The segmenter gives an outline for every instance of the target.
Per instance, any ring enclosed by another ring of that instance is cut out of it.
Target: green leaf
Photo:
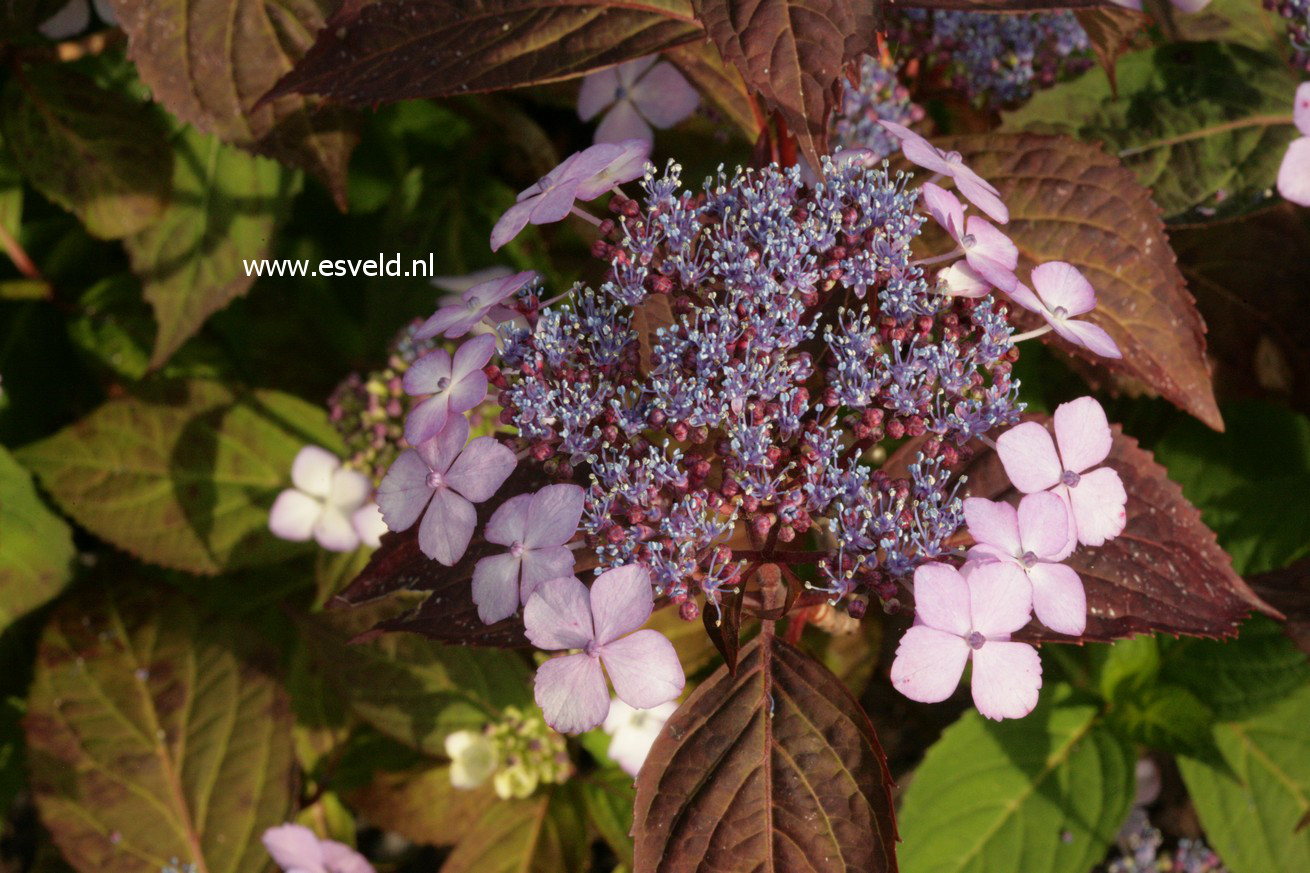
[[[200,614],[187,602],[162,590],[125,583],[89,586],[58,609],[41,640],[36,674],[25,720],[33,788],[41,818],[68,861],[82,873],[156,873],[173,859],[194,863],[199,873],[261,873],[269,859],[258,838],[264,829],[284,821],[290,809],[293,772],[289,708],[284,692],[236,643],[243,631]]]
[[[1291,103],[1299,78],[1282,59],[1241,46],[1207,43],[1182,43],[1124,55],[1117,64],[1118,98],[1112,94],[1108,78],[1096,70],[1074,81],[1037,93],[1024,108],[1006,114],[1003,129],[1069,134],[1085,140],[1101,140],[1134,171],[1169,218],[1202,219],[1244,211],[1264,202],[1276,178],[1283,154],[1297,130],[1291,125]]]
[[[1109,724],[1130,740],[1154,748],[1176,753],[1196,753],[1209,746],[1213,712],[1188,690],[1175,685],[1159,685],[1130,692],[1110,710]]]
[[[369,822],[421,845],[451,846],[461,841],[472,829],[485,812],[497,806],[497,799],[490,781],[473,790],[455,788],[450,782],[450,764],[434,764],[428,761],[419,769],[397,772],[378,771],[369,784],[350,793],[351,805]]]
[[[567,784],[551,787],[526,800],[512,800],[491,806],[459,843],[440,869],[440,873],[575,873],[586,868],[588,842],[585,822],[575,786]]]
[[[75,552],[69,527],[62,519],[48,509],[37,495],[30,473],[20,465],[6,449],[0,446],[0,633],[18,618],[45,603],[59,593],[69,581]]]
[[[328,424],[323,410],[289,395],[268,391],[236,392],[210,381],[160,383],[144,394],[111,400],[67,429],[19,451],[19,460],[35,471],[44,486],[71,517],[102,538],[148,562],[202,574],[281,560],[304,548],[277,539],[267,529],[268,511],[277,494],[290,485],[290,468],[298,449],[311,442],[338,451],[339,439]]]
[[[1273,871],[1310,870],[1310,830],[1302,826],[1310,805],[1310,719],[1310,685],[1303,685],[1296,693],[1264,712],[1247,720],[1217,725],[1213,737],[1223,757],[1224,767],[1186,757],[1178,759],[1181,773],[1211,845],[1233,873],[1269,873]]]
[[[632,778],[624,771],[612,769],[599,771],[579,780],[580,789],[584,799],[588,817],[607,844],[612,848],[621,862],[631,867],[634,863],[634,850],[632,833],[635,792]]]
[[[1275,12],[1264,6],[1247,0],[1212,0],[1205,8],[1195,13],[1175,16],[1175,24],[1182,39],[1196,42],[1209,41],[1234,43],[1274,54],[1286,53],[1288,49],[1286,25]]]
[[[1154,682],[1159,672],[1161,659],[1157,642],[1154,636],[1140,635],[1131,639],[1118,641],[1109,645],[1097,645],[1088,647],[1088,655],[1098,668],[1097,687],[1103,699],[1109,702],[1117,700],[1121,694]]]
[[[23,196],[22,177],[15,163],[11,150],[5,147],[5,143],[0,138],[0,226],[16,239],[20,234],[23,205]]]
[[[1289,639],[1278,624],[1258,615],[1244,625],[1237,639],[1227,641],[1187,640],[1176,643],[1168,650],[1160,679],[1188,688],[1217,713],[1221,719],[1237,719],[1258,713],[1310,680],[1310,663]]]
[[[156,219],[168,204],[173,162],[162,125],[153,110],[118,93],[100,89],[91,80],[58,64],[36,67],[9,79],[0,109],[4,139],[24,176],[46,197],[77,215],[91,235],[109,240],[138,232]]]
[[[124,241],[134,271],[144,282],[144,296],[153,308],[159,326],[149,366],[158,367],[216,311],[247,292],[256,278],[246,271],[246,262],[267,257],[275,228],[297,186],[294,175],[269,159],[258,158],[186,127],[174,139],[173,199],[156,223]]]
[[[990,723],[975,711],[968,711],[928,752],[905,794],[900,816],[901,873],[957,873],[961,871],[1023,871],[1027,873],[1063,873],[1088,869],[1105,854],[1127,812],[1134,793],[1135,751],[1107,728],[1096,706],[1072,700],[1068,686],[1052,685],[1042,689],[1042,701],[1032,713],[1021,719]]]
[[[497,718],[505,706],[531,707],[531,674],[522,657],[512,652],[439,644],[411,634],[386,634],[365,642],[349,643],[352,638],[373,626],[393,604],[385,601],[379,604],[325,613],[307,622],[306,631],[311,653],[337,691],[359,717],[383,733],[430,755],[445,756],[444,737],[457,730],[478,730]]]
[[[132,276],[125,273],[102,279],[89,287],[79,299],[79,314],[67,322],[70,341],[100,364],[119,376],[132,381],[140,380],[148,373],[150,349],[155,328],[148,308],[142,300],[139,284]]]

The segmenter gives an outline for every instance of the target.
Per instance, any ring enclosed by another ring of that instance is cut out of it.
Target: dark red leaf
[[[818,156],[827,152],[827,122],[839,94],[843,66],[872,49],[876,32],[875,3],[846,0],[693,0],[697,14],[725,60],[737,67],[748,87],[762,95],[770,109],[780,113],[812,166],[818,166]]]
[[[1253,590],[1285,615],[1284,629],[1295,645],[1303,652],[1310,656],[1310,559],[1305,559],[1285,568],[1256,575],[1249,580]]]
[[[303,59],[271,89],[265,100],[291,94],[319,94],[348,105],[361,106],[412,98],[438,97],[532,85],[566,79],[685,43],[704,34],[684,0],[386,0],[365,5],[347,3],[334,15]]]
[[[857,870],[872,873],[894,873],[896,832],[891,797],[892,780],[868,717],[838,679],[817,661],[775,636],[769,623],[743,650],[735,677],[723,666],[681,705],[656,741],[638,777],[634,827],[636,870],[652,873],[690,873],[694,871],[777,871],[820,873]]]
[[[743,597],[740,591],[734,593],[724,592],[720,599],[720,609],[716,610],[707,602],[702,614],[703,623],[710,639],[723,658],[730,673],[735,675],[740,645],[740,629]]]

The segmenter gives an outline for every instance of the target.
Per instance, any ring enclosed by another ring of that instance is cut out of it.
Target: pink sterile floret
[[[636,709],[650,709],[674,699],[681,693],[686,680],[671,642],[655,630],[640,629],[652,613],[653,597],[648,571],[637,564],[609,570],[597,577],[590,590],[573,576],[541,582],[523,609],[526,635],[536,647],[547,650],[581,649],[578,653],[552,659],[539,667],[535,682],[535,698],[550,726],[563,733],[580,733],[603,723],[611,703],[604,676],[607,671],[617,697]]]
[[[1030,621],[1032,588],[1013,564],[994,562],[965,566],[964,573],[942,563],[920,564],[914,576],[916,624],[903,635],[890,671],[893,685],[910,699],[930,703],[943,701],[955,691],[967,661],[973,658],[972,697],[979,712],[990,719],[1017,718],[1028,714],[1036,705],[1041,684],[1041,664],[1036,650],[1030,645],[1011,641],[1009,636]]]
[[[270,510],[269,527],[272,533],[282,539],[304,543],[312,538],[323,548],[334,551],[351,551],[359,546],[362,537],[353,522],[354,513],[367,503],[373,490],[371,481],[360,472],[346,468],[337,456],[318,446],[304,446],[293,460],[291,476],[294,487],[281,491]]]
[[[423,356],[406,371],[403,381],[404,392],[412,396],[431,395],[411,410],[405,422],[405,438],[412,445],[416,446],[440,433],[451,416],[463,413],[475,407],[485,399],[488,382],[483,370],[496,350],[496,338],[489,334],[483,334],[464,343],[453,356],[443,348]]]
[[[595,143],[615,143],[630,139],[637,139],[648,143],[653,141],[652,127],[663,129],[670,127],[692,114],[699,103],[699,94],[674,66],[666,62],[656,63],[658,56],[647,56],[585,76],[579,92],[577,112],[583,121],[589,121],[610,107],[595,133]]]
[[[546,580],[568,576],[574,568],[573,551],[565,546],[577,530],[583,511],[585,492],[580,486],[569,484],[550,485],[533,494],[519,495],[508,500],[495,511],[485,528],[484,537],[489,542],[509,547],[509,551],[479,560],[473,573],[472,596],[478,607],[479,617],[488,624],[507,618],[526,602],[538,585]]]
[[[1278,191],[1285,199],[1303,206],[1310,206],[1310,82],[1300,84],[1296,92],[1293,113],[1294,123],[1302,135],[1291,142],[1283,158],[1277,180]]]
[[[1036,293],[1020,282],[1008,291],[1010,297],[1021,306],[1041,315],[1058,335],[1103,357],[1120,359],[1122,355],[1115,342],[1104,329],[1089,322],[1076,320],[1072,317],[1090,312],[1096,305],[1095,290],[1088,280],[1072,265],[1062,262],[1050,262],[1033,269],[1032,280]]]
[[[969,216],[966,222],[963,205],[954,195],[930,181],[921,187],[925,205],[938,224],[950,234],[963,250],[968,268],[996,288],[1009,293],[1019,281],[1013,273],[1018,261],[1018,249],[1006,235],[989,222],[977,216]]]
[[[379,487],[376,499],[389,529],[399,532],[408,529],[423,514],[418,539],[421,552],[450,567],[465,553],[477,522],[473,504],[487,500],[496,492],[516,466],[515,454],[491,437],[485,436],[468,441],[469,423],[463,415],[452,418],[439,435],[401,454],[388,471]]]
[[[903,125],[882,119],[879,123],[901,141],[901,147],[906,159],[923,168],[952,178],[961,194],[983,212],[994,220],[1004,224],[1008,222],[1009,216],[1008,209],[1000,198],[998,190],[965,164],[957,151],[945,152],[935,147],[926,139]]]
[[[366,858],[350,847],[336,841],[320,839],[308,828],[297,824],[284,824],[267,829],[260,839],[277,865],[287,873],[374,873],[374,869]]]
[[[1084,397],[1061,405],[1054,413],[1055,442],[1045,427],[1036,422],[1023,422],[997,438],[997,452],[1011,481],[1020,492],[1029,493],[1050,490],[1064,501],[1070,512],[1077,541],[1096,547],[1121,534],[1126,524],[1126,493],[1118,473],[1109,467],[1089,469],[1105,460],[1112,446],[1112,436],[1104,410],[1094,398]]]
[[[488,318],[498,323],[513,318],[514,311],[503,305],[504,301],[534,279],[537,274],[533,271],[524,271],[513,275],[489,279],[473,286],[462,294],[459,303],[442,307],[415,331],[415,339],[427,339],[441,334],[448,338],[457,338],[465,334],[481,321]]]
[[[1050,629],[1070,635],[1081,635],[1086,628],[1086,597],[1081,579],[1071,567],[1060,563],[1076,545],[1076,539],[1069,535],[1069,511],[1060,498],[1048,492],[1040,492],[1024,496],[1017,509],[1010,505],[981,498],[969,498],[964,501],[964,512],[969,531],[977,543],[968,553],[969,560],[1009,562],[1020,568],[1031,583],[1034,611],[1038,619]]]

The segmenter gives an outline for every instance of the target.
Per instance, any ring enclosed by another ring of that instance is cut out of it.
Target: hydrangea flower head
[[[281,492],[271,508],[269,522],[270,532],[282,539],[304,543],[312,538],[323,548],[333,551],[351,551],[360,545],[360,536],[352,522],[353,514],[368,502],[373,490],[372,484],[367,477],[357,471],[345,468],[337,456],[318,446],[305,446],[298,453],[293,463],[291,476],[294,487]]]
[[[1112,435],[1104,410],[1094,398],[1084,397],[1058,406],[1054,415],[1055,441],[1046,428],[1036,422],[1024,422],[1002,434],[997,440],[997,452],[1012,483],[1020,491],[1027,494],[1050,490],[1063,500],[1069,509],[1078,541],[1086,545],[1099,546],[1121,533],[1126,524],[1126,493],[1118,473],[1109,467],[1092,468],[1106,459],[1112,446]]]
[[[530,283],[538,275],[533,271],[524,271],[513,275],[493,277],[474,285],[462,293],[459,303],[443,306],[415,332],[415,338],[421,340],[442,334],[447,338],[457,338],[464,335],[477,324],[488,318],[498,322],[513,318],[514,312],[502,303]]]
[[[1003,233],[989,222],[975,215],[965,219],[963,206],[954,195],[934,183],[924,183],[922,190],[925,205],[935,220],[964,251],[966,262],[971,271],[999,290],[1009,293],[1019,281],[1013,273],[1018,261],[1018,247]]]
[[[474,532],[477,517],[473,504],[487,500],[499,489],[517,464],[514,454],[492,437],[478,437],[468,442],[469,426],[466,418],[456,415],[437,436],[401,454],[388,471],[378,489],[377,502],[390,529],[399,532],[409,528],[423,515],[418,537],[423,554],[451,567],[465,552]]]
[[[1294,123],[1302,135],[1291,142],[1282,160],[1277,181],[1278,192],[1286,199],[1303,206],[1310,206],[1310,81],[1299,85],[1296,93],[1293,114]]]
[[[444,349],[438,349],[419,359],[406,371],[403,381],[404,390],[411,396],[430,395],[411,411],[405,422],[405,438],[412,445],[417,446],[440,433],[451,416],[460,414],[474,408],[486,398],[488,384],[484,369],[497,347],[494,335],[484,334],[464,342],[453,356]]]
[[[1059,497],[1048,492],[1037,492],[1022,497],[1017,510],[1011,505],[979,498],[965,499],[964,510],[969,531],[977,543],[968,553],[969,560],[1010,562],[1022,570],[1031,584],[1034,611],[1038,619],[1050,629],[1070,635],[1081,635],[1086,628],[1086,600],[1084,588],[1076,571],[1061,562],[1077,544],[1076,537],[1070,537],[1068,509]]]
[[[901,141],[901,148],[907,160],[925,169],[952,178],[962,195],[988,216],[1001,223],[1007,223],[1009,218],[1008,209],[1000,197],[997,189],[966,165],[958,152],[945,152],[935,147],[926,139],[908,128],[894,122],[884,120],[879,123]]]
[[[625,771],[636,778],[650,750],[666,722],[678,708],[676,702],[671,701],[650,709],[636,709],[616,697],[611,700],[609,711],[601,727],[612,738],[606,754]]]
[[[641,628],[654,608],[649,572],[638,564],[605,571],[596,578],[590,590],[574,577],[547,580],[530,597],[523,613],[526,636],[537,647],[546,650],[582,650],[545,662],[537,671],[534,694],[548,724],[561,733],[579,733],[603,723],[611,704],[605,678],[606,671],[619,699],[638,709],[650,709],[675,699],[682,691],[686,680],[671,642],[655,630]]]
[[[480,559],[474,569],[472,595],[481,619],[488,624],[510,617],[541,582],[570,575],[574,566],[573,551],[564,545],[575,535],[583,513],[584,493],[581,487],[570,484],[558,484],[545,487],[536,493],[514,496],[501,505],[488,522],[484,534],[486,541],[508,547],[510,551]]]
[[[657,55],[637,59],[587,75],[583,80],[578,97],[578,115],[584,121],[589,121],[608,109],[595,134],[595,143],[615,143],[630,139],[637,139],[648,143],[653,141],[652,127],[663,129],[673,126],[693,113],[700,102],[699,94],[672,64],[658,60]]]
[[[835,116],[832,137],[834,144],[844,149],[865,148],[878,160],[888,157],[899,148],[899,141],[877,122],[885,120],[908,126],[924,118],[924,109],[911,101],[908,89],[899,81],[895,70],[884,67],[880,59],[867,54],[861,62],[860,80],[857,86],[847,87],[844,93],[840,113]]]
[[[276,863],[286,873],[375,873],[372,865],[357,851],[339,842],[319,838],[308,828],[295,824],[284,824],[267,829],[262,836],[261,841]]]
[[[1028,623],[1031,613],[1031,587],[1017,566],[1002,561],[965,566],[965,573],[941,563],[922,564],[914,574],[915,624],[902,637],[891,668],[891,683],[908,698],[922,702],[939,702],[949,697],[957,687],[967,661],[973,660],[972,696],[979,713],[994,720],[1023,717],[1035,708],[1041,683],[1041,662],[1034,647],[1009,640],[1011,635]]]
[[[1089,322],[1077,320],[1073,316],[1086,314],[1095,308],[1096,296],[1094,288],[1076,267],[1064,262],[1049,262],[1036,267],[1031,274],[1034,291],[1020,282],[1007,292],[1013,300],[1025,308],[1041,315],[1056,333],[1070,342],[1103,357],[1118,359],[1123,356],[1116,343],[1103,328]]]

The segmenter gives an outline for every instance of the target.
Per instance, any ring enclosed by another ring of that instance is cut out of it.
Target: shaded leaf
[[[725,60],[738,68],[748,88],[760,94],[770,109],[781,113],[811,166],[819,166],[819,155],[827,153],[828,120],[836,104],[843,67],[873,47],[876,23],[873,3],[852,3],[845,0],[693,0],[696,12]]]
[[[1286,28],[1274,10],[1242,0],[1212,0],[1204,8],[1195,13],[1174,16],[1174,24],[1181,39],[1198,42],[1209,41],[1236,43],[1261,51],[1287,51]]]
[[[1286,616],[1283,629],[1296,647],[1305,654],[1310,654],[1310,558],[1283,569],[1257,575],[1249,580],[1254,591]]]
[[[274,86],[269,98],[292,94],[320,94],[347,105],[360,106],[411,98],[446,96],[538,84],[566,79],[653,53],[694,39],[702,33],[686,0],[502,0],[393,0],[368,4],[343,4],[302,60]]]
[[[1087,627],[1081,641],[1110,641],[1138,633],[1164,632],[1179,635],[1214,637],[1235,635],[1243,619],[1253,611],[1273,612],[1232,569],[1230,560],[1182,492],[1150,454],[1114,424],[1112,449],[1104,464],[1118,472],[1127,493],[1127,526],[1120,536],[1097,548],[1081,547],[1065,562],[1077,571],[1085,586],[1088,606]],[[989,451],[979,456],[967,469],[969,492],[974,496],[1013,501],[1019,497],[1010,484],[997,455]],[[1068,641],[1072,639],[1032,623],[1018,635],[1032,641]]]
[[[633,780],[627,773],[620,770],[609,769],[596,772],[578,783],[589,819],[604,840],[614,851],[621,862],[631,868],[634,862],[634,849],[632,836],[633,812],[635,798]]]
[[[490,807],[456,847],[440,869],[440,873],[573,873],[585,869],[588,841],[575,785],[548,787],[530,799],[507,801]]]
[[[665,58],[675,64],[700,93],[709,107],[750,141],[755,141],[761,133],[762,121],[752,107],[750,95],[740,74],[735,67],[728,65],[710,42],[693,42],[665,51]]]
[[[1117,94],[1117,85],[1115,75],[1115,66],[1119,57],[1131,48],[1136,38],[1150,23],[1150,17],[1139,11],[1121,8],[1077,9],[1076,16],[1086,35],[1100,66],[1108,77],[1112,94]]]
[[[635,813],[636,869],[650,872],[761,869],[831,871],[843,870],[894,871],[896,830],[891,807],[891,778],[869,719],[835,676],[807,655],[774,636],[768,627],[743,649],[735,677],[723,666],[680,706],[657,739],[638,778]]]
[[[1067,686],[1044,687],[1038,707],[1025,718],[992,723],[971,709],[930,748],[905,794],[900,817],[902,833],[901,867],[904,873],[960,873],[964,871],[1021,870],[1027,873],[1057,873],[1090,869],[1112,843],[1133,798],[1135,750],[1105,726],[1096,706],[1072,700]]]
[[[0,446],[0,632],[4,631],[12,622],[51,599],[61,591],[71,578],[75,553],[71,532],[67,524],[44,504],[37,495],[30,473],[20,465],[6,449]]]
[[[158,217],[169,201],[172,160],[162,123],[152,111],[121,94],[99,88],[92,80],[60,65],[44,65],[10,78],[3,97],[3,136],[21,172],[40,193],[77,216],[93,236],[109,239],[127,236],[144,228]]]
[[[144,83],[174,116],[222,140],[303,168],[324,181],[342,210],[346,204],[346,167],[357,137],[351,120],[340,111],[299,96],[288,96],[256,106],[260,98],[301,58],[325,22],[329,0],[291,0],[275,3],[264,0],[178,0],[144,4],[127,0],[110,0],[119,24],[129,37],[129,52]]]
[[[1298,827],[1310,808],[1310,734],[1305,728],[1310,719],[1310,685],[1303,685],[1296,693],[1251,719],[1214,726],[1214,738],[1223,758],[1224,767],[1184,757],[1179,759],[1179,768],[1209,841],[1232,873],[1265,873],[1269,871],[1310,869],[1310,831]]]
[[[1169,219],[1201,220],[1245,211],[1266,201],[1288,143],[1297,133],[1291,125],[1291,100],[1299,79],[1283,59],[1236,45],[1186,42],[1123,55],[1116,68],[1118,98],[1113,96],[1107,77],[1095,72],[1035,94],[1026,106],[1005,115],[1003,129],[1068,134],[1083,140],[1102,142],[1134,172]]]
[[[419,845],[451,846],[462,840],[484,814],[498,802],[490,782],[472,790],[455,788],[450,781],[450,765],[433,764],[414,771],[394,772],[378,771],[370,784],[351,793],[349,797],[351,804],[366,820],[388,831],[392,831]]]
[[[1119,161],[1095,144],[1029,135],[990,135],[951,139],[948,144],[965,155],[970,165],[999,188],[1012,216],[1006,232],[1020,249],[1020,276],[1025,279],[1032,268],[1047,261],[1064,260],[1079,268],[1097,290],[1097,307],[1086,319],[1108,330],[1124,354],[1123,360],[1102,359],[1050,334],[1043,340],[1075,355],[1102,372],[1140,382],[1214,428],[1223,428],[1205,356],[1205,327],[1177,267],[1156,206]],[[1036,326],[1041,318],[1021,310],[1017,320],[1023,326]]]
[[[18,455],[67,513],[96,535],[150,563],[202,574],[280,560],[304,548],[275,538],[267,529],[269,508],[279,491],[290,486],[290,468],[297,451],[309,442],[335,449],[339,441],[322,408],[274,391],[235,392],[212,381],[162,383],[137,396],[116,398],[53,436],[23,448]]]
[[[291,174],[275,163],[240,151],[185,127],[175,139],[173,198],[157,222],[124,242],[135,272],[144,282],[144,297],[153,307],[158,325],[150,367],[158,367],[214,313],[248,290],[256,279],[246,270],[246,261],[265,257],[269,251],[274,229],[289,202],[293,187]]]
[[[1118,702],[1109,715],[1109,725],[1131,741],[1173,753],[1197,753],[1210,747],[1210,730],[1213,723],[1213,712],[1187,689],[1174,685],[1161,685],[1153,688],[1137,690]]]
[[[66,858],[77,870],[116,873],[157,873],[173,859],[195,864],[199,873],[261,873],[269,859],[258,838],[264,829],[285,820],[290,808],[293,773],[289,707],[281,687],[232,644],[242,633],[236,628],[200,615],[190,604],[163,591],[128,585],[97,585],[81,592],[58,609],[40,642],[36,675],[25,720],[33,788],[43,821]]]

